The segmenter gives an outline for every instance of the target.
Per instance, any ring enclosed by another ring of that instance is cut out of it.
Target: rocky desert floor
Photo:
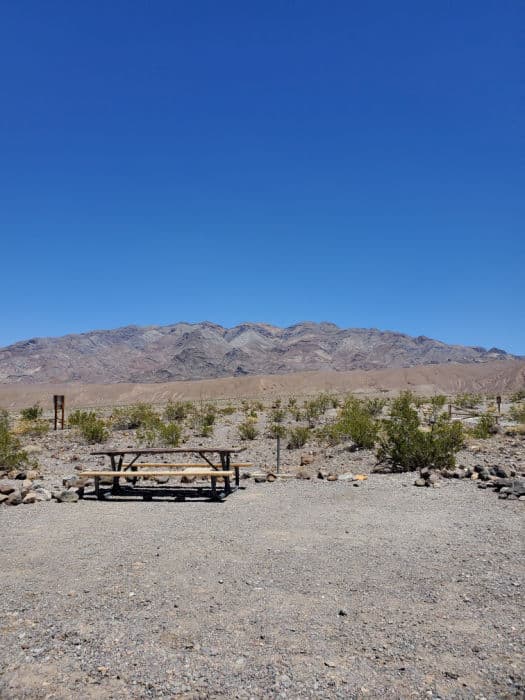
[[[413,474],[376,474],[374,452],[306,445],[299,450],[283,450],[282,471],[313,478],[258,483],[252,478],[241,481],[244,487],[221,502],[202,500],[85,499],[75,503],[42,502],[14,507],[0,506],[0,698],[408,698],[494,699],[525,697],[524,502],[502,498],[469,478],[442,479],[438,488],[415,488]],[[88,455],[96,447],[83,444],[72,429],[25,440],[38,460],[41,484],[53,491],[80,467],[102,466],[103,459]],[[525,441],[523,436],[501,435],[473,442],[457,456],[457,464],[468,468],[507,467],[519,476],[525,473]],[[262,436],[246,443],[245,457],[261,472],[275,471],[275,441]],[[240,415],[227,417],[210,438],[191,440],[191,444],[239,444],[237,426]],[[317,472],[365,474],[366,481],[317,479]],[[132,431],[115,432],[107,444],[123,447],[136,444]]]

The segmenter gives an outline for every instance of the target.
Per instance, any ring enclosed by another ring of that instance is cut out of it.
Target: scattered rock
[[[0,494],[8,495],[15,491],[19,489],[19,484],[14,483],[8,480],[0,481]]]
[[[317,478],[322,480],[327,478],[328,474],[327,472],[323,470],[319,470],[317,474]]]
[[[169,482],[169,477],[167,476],[157,476],[155,479],[156,483],[159,484],[165,484]],[[193,477],[193,480],[195,480],[195,477]],[[181,478],[185,478],[187,477],[183,477]]]
[[[274,482],[277,478],[277,476],[276,475],[272,473],[268,473],[266,477],[266,481],[269,482]]]
[[[11,505],[15,506],[20,504],[21,502],[22,504],[22,496],[20,492],[18,491],[14,491],[13,493],[9,494],[5,502],[6,505]]]
[[[34,491],[30,491],[23,497],[22,502],[24,504],[32,504],[36,503],[38,499],[37,495]]]
[[[314,455],[305,453],[302,453],[300,459],[300,465],[302,466],[306,466],[314,463],[315,459]]]
[[[342,481],[353,481],[354,479],[354,475],[351,473],[346,473],[342,475],[339,475],[338,479]]]
[[[79,496],[77,492],[72,490],[64,490],[59,492],[55,497],[58,502],[65,503],[75,503],[79,500]]]
[[[0,492],[0,504],[4,502],[8,499],[8,495],[6,494],[1,494]]]
[[[419,478],[414,481],[414,485],[418,487],[425,487],[427,484],[426,480],[423,478]]]
[[[330,473],[327,477],[327,481],[336,481],[338,480],[338,476],[336,474]]]

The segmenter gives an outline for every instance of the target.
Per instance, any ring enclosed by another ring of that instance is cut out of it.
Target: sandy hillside
[[[302,395],[320,391],[374,393],[393,393],[407,388],[422,394],[442,393],[451,394],[460,392],[501,393],[516,391],[525,387],[525,360],[499,361],[476,364],[453,364],[420,366],[403,369],[389,369],[368,371],[358,370],[347,372],[303,372],[284,375],[266,375],[193,381],[146,384],[119,383],[115,384],[12,384],[0,385],[0,406],[15,409],[40,401],[44,405],[49,404],[52,394],[66,394],[69,407],[80,406],[104,406],[144,401],[156,403],[163,403],[170,399],[229,399],[293,394]]]

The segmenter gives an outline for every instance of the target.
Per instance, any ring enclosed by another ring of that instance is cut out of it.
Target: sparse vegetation
[[[35,403],[35,404],[29,407],[22,409],[20,412],[21,419],[25,421],[35,421],[41,419],[43,414],[43,410],[39,403]]]
[[[520,402],[525,400],[525,390],[519,390],[511,395],[510,397],[510,401],[511,403],[515,403]]]
[[[27,454],[22,447],[19,440],[10,429],[9,424],[8,412],[0,408],[0,466],[10,470],[26,466],[29,464],[29,459]]]
[[[178,402],[169,401],[165,408],[164,413],[164,419],[169,422],[179,421],[183,421],[187,417],[191,411],[193,407],[191,402],[176,401]]]
[[[464,446],[464,436],[461,424],[456,421],[450,422],[447,416],[440,416],[429,432],[421,429],[418,413],[414,406],[414,396],[409,392],[403,392],[392,404],[390,419],[383,420],[383,431],[377,455],[380,462],[388,462],[395,471],[412,471],[426,467],[438,469],[449,468],[455,466],[455,453]]]
[[[95,411],[83,411],[78,409],[70,414],[68,421],[69,425],[77,428],[80,434],[89,444],[93,444],[105,442],[110,435],[105,422]]]
[[[310,432],[309,428],[305,427],[298,426],[291,429],[289,433],[288,449],[296,449],[300,448],[304,446],[308,440],[310,436]]]
[[[494,416],[489,414],[483,414],[479,419],[476,425],[471,429],[470,434],[474,437],[480,439],[487,439],[496,432],[496,421]]]
[[[15,432],[20,435],[36,437],[46,434],[50,428],[49,422],[44,419],[39,419],[27,420],[25,419],[20,421],[16,427]]]
[[[482,396],[478,394],[468,393],[464,393],[456,396],[454,400],[454,405],[458,407],[458,408],[473,409],[477,407],[481,404],[482,400]]]
[[[515,404],[510,407],[509,414],[512,420],[516,422],[525,424],[525,404]]]
[[[320,433],[320,437],[330,444],[336,444],[350,438],[357,448],[374,448],[377,439],[379,424],[373,417],[373,413],[377,412],[379,406],[375,403],[372,404],[368,401],[363,401],[350,395],[346,400],[339,414],[338,420],[325,428]]]
[[[243,440],[254,440],[258,436],[259,432],[256,425],[256,421],[254,419],[248,418],[238,426],[239,437]]]

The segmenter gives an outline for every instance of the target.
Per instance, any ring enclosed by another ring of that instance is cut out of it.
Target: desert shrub
[[[175,422],[169,422],[166,424],[161,423],[158,430],[159,438],[159,443],[163,446],[177,447],[180,443],[182,434],[181,426]]]
[[[294,396],[290,396],[288,399],[288,407],[290,411],[291,411],[297,407],[297,398]]]
[[[477,394],[466,393],[460,394],[455,397],[454,402],[455,405],[460,408],[473,409],[477,407],[481,403],[482,399],[481,395]]]
[[[191,426],[198,436],[203,437],[210,437],[213,433],[213,429],[216,419],[216,409],[212,404],[208,404],[195,407],[191,416]]]
[[[369,415],[374,418],[380,416],[387,402],[384,398],[376,397],[374,398],[368,398],[364,400],[364,408]]]
[[[178,421],[183,421],[188,415],[192,409],[193,405],[189,402],[177,401],[178,402],[169,401],[165,408],[164,413],[164,419],[169,422]]]
[[[276,438],[278,437],[282,439],[286,436],[287,431],[285,426],[280,423],[270,423],[267,429],[267,433],[270,438]]]
[[[156,424],[159,419],[159,415],[151,405],[146,403],[139,403],[134,405],[114,409],[109,419],[111,427],[117,430],[128,430],[135,429],[152,424]]]
[[[525,423],[525,404],[515,404],[510,407],[509,413],[512,420],[518,423]]]
[[[18,438],[10,431],[8,415],[7,411],[0,409],[0,468],[14,469],[28,465],[30,461],[27,454],[22,448],[21,444]]]
[[[476,425],[472,428],[470,432],[473,437],[481,439],[486,439],[490,437],[496,432],[496,421],[494,416],[489,414],[483,414],[479,419]]]
[[[236,409],[234,405],[228,404],[217,411],[222,415],[226,416],[235,414],[236,413]]]
[[[370,405],[369,401],[350,396],[346,400],[339,413],[338,420],[318,430],[319,441],[334,445],[349,439],[359,448],[373,448],[377,440],[379,425],[372,415],[378,408],[377,404]]]
[[[88,444],[92,444],[105,442],[109,435],[105,421],[94,411],[85,411],[77,410],[69,416],[69,424],[77,427],[80,434]]]
[[[310,435],[310,428],[298,426],[290,430],[289,435],[288,449],[297,449],[303,447],[306,443]]]
[[[255,420],[249,418],[243,422],[239,424],[238,429],[239,435],[242,440],[254,440],[258,436],[259,432],[258,432]]]
[[[510,402],[515,403],[525,400],[525,390],[519,390],[511,395],[510,398]]]
[[[414,398],[410,392],[403,392],[392,404],[390,419],[383,420],[383,433],[377,455],[380,462],[388,462],[397,471],[411,471],[426,467],[438,469],[449,468],[455,466],[455,453],[464,446],[463,428],[458,421],[450,422],[447,416],[440,416],[434,425],[431,431],[423,431],[420,427],[418,412],[413,406]]]
[[[85,411],[78,409],[70,414],[68,421],[69,425],[77,428],[81,436],[90,444],[101,443],[107,439],[109,435],[106,424],[102,418],[95,411]]]
[[[286,412],[282,409],[278,408],[273,408],[270,414],[270,418],[269,418],[272,423],[282,423],[284,420],[286,416]]]
[[[35,421],[41,418],[43,413],[42,407],[36,402],[34,405],[23,409],[19,412],[22,420],[29,421]]]
[[[16,428],[16,433],[20,435],[37,437],[46,434],[50,428],[49,422],[44,419],[37,419],[29,420],[25,419],[20,421]]]

